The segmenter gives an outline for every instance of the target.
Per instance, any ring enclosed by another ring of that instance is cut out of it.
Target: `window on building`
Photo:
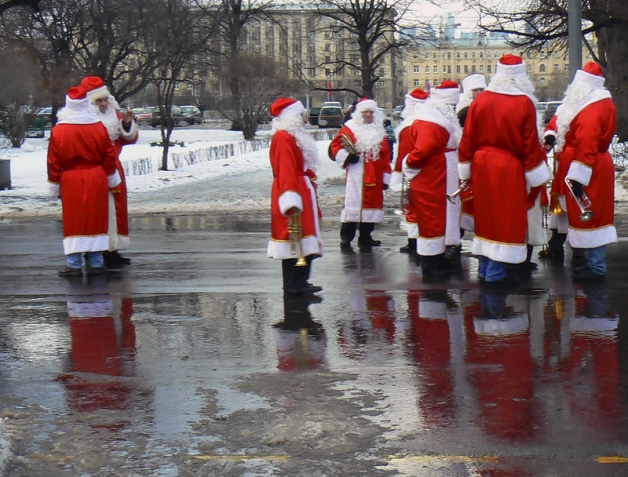
[[[418,59],[419,57],[418,53],[414,53],[413,57],[414,59]]]
[[[327,43],[326,45],[325,43],[324,51],[326,52],[330,52],[331,50],[331,44]]]
[[[487,58],[490,59],[492,58],[492,52],[488,51],[487,54]]]
[[[468,57],[468,52],[465,51],[464,54],[464,58],[467,59]]]
[[[451,59],[451,52],[448,52],[447,55],[447,59]]]
[[[484,67],[485,66],[481,65],[479,67],[479,72],[482,73],[484,72]]]
[[[476,51],[472,52],[472,58],[475,59],[476,57],[476,52],[474,52]]]
[[[380,77],[381,76],[386,76],[386,73],[385,68],[380,68],[378,73]]]
[[[420,80],[416,79],[415,79],[413,85],[414,83],[415,88],[416,87],[420,86]]]
[[[456,58],[459,59],[460,59],[461,55],[460,57],[460,52],[456,52]]]
[[[492,73],[492,65],[488,65],[487,67],[487,71],[489,74]]]
[[[325,62],[329,63],[330,61],[331,63],[331,56],[327,55],[326,57],[325,55]]]
[[[545,58],[546,57],[546,53],[545,50],[541,50],[539,54],[540,59],[541,58]]]
[[[456,65],[456,73],[460,73],[461,71],[461,67],[460,65]]]
[[[447,53],[445,52],[443,52],[443,59],[446,59]]]
[[[560,69],[559,64],[554,64],[553,66],[554,72],[558,72]]]
[[[482,59],[484,58],[484,54],[483,52],[479,52],[479,58]]]
[[[467,74],[469,73],[469,69],[468,65],[464,65],[464,73]]]
[[[420,73],[420,66],[415,65],[413,68],[413,72],[416,73]]]
[[[324,36],[326,38],[324,39],[329,39],[331,38],[331,34],[330,32],[326,32]]]
[[[472,73],[476,73],[476,65],[474,65],[476,64],[472,65],[471,69]]]
[[[379,81],[378,85],[380,86],[378,87],[383,87],[385,86],[385,82],[383,81]]]
[[[559,58],[559,52],[557,49],[553,54],[554,58]]]
[[[430,54],[428,53],[425,54],[425,59],[429,60],[430,58]]]
[[[437,73],[438,71],[438,66],[434,66],[433,69],[433,73]]]
[[[433,54],[433,59],[436,60],[438,59],[438,54],[436,53]]]
[[[569,64],[565,64],[564,71],[567,72],[569,71]]]
[[[526,65],[526,69],[527,73],[531,73],[532,72],[532,68],[531,65]]]
[[[541,65],[540,63],[539,70],[541,73],[545,73],[546,71],[546,65],[542,63]]]
[[[539,85],[543,86],[544,85],[546,84],[546,79],[544,78],[540,78],[539,81]]]
[[[331,70],[329,69],[325,69],[325,74],[327,77],[331,76]]]
[[[187,88],[188,90],[192,90],[194,89],[194,85],[192,84],[187,84]]]
[[[180,90],[179,89],[179,84],[177,84],[179,83],[175,84],[174,89],[176,91]]]
[[[452,70],[451,71],[451,66],[449,66],[451,65],[447,66],[447,73],[450,74],[451,74]]]
[[[428,73],[430,72],[430,68],[429,66],[425,66],[425,72]]]

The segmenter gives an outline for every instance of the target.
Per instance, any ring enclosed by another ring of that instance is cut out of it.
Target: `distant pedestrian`
[[[109,188],[119,186],[121,179],[115,165],[115,151],[106,129],[90,104],[85,89],[81,87],[73,87],[68,90],[66,98],[66,105],[58,114],[58,122],[51,132],[47,162],[48,180],[51,185],[51,195],[61,197],[64,236],[63,245],[67,260],[67,266],[58,272],[63,277],[82,276],[82,255],[86,253],[86,267],[88,275],[104,273],[102,252],[108,248],[108,200]]]
[[[384,122],[384,126],[386,134],[387,139],[389,144],[391,155],[391,161],[393,160],[394,154],[394,145],[396,141],[395,132],[395,131],[390,120],[385,118]]]
[[[344,209],[341,214],[341,248],[349,251],[359,225],[358,244],[362,250],[381,245],[381,241],[373,239],[371,235],[377,223],[382,222],[384,217],[383,206],[383,191],[388,188],[391,174],[390,151],[383,124],[383,115],[373,99],[364,98],[356,104],[352,117],[341,129],[330,145],[331,158],[347,171]]]
[[[312,260],[323,255],[323,245],[320,234],[319,219],[320,212],[316,194],[316,169],[319,161],[316,143],[305,129],[305,109],[300,101],[288,98],[280,98],[271,105],[273,135],[270,148],[270,160],[274,178],[271,195],[271,225],[272,235],[267,251],[268,257],[282,261],[283,290],[286,297],[309,295],[320,292],[322,288],[309,283]]]
[[[136,143],[138,139],[138,131],[133,112],[129,110],[122,114],[118,113],[119,105],[107,88],[103,80],[97,76],[88,76],[83,79],[81,85],[86,90],[90,101],[97,109],[96,113],[107,129],[110,138],[114,146],[116,168],[122,180],[119,186],[111,189],[110,196],[109,221],[109,247],[104,253],[104,264],[107,269],[117,269],[131,264],[131,260],[120,255],[119,251],[129,248],[130,243],[128,213],[128,194],[124,170],[119,158],[123,145]]]

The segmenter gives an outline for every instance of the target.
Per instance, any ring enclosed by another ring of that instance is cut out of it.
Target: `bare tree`
[[[0,50],[0,105],[2,105],[2,116],[0,120],[0,129],[6,138],[10,140],[13,147],[18,148],[23,144],[26,133],[37,111],[36,102],[41,87],[40,68],[36,61],[23,51],[7,48]]]
[[[582,3],[583,35],[594,35],[597,39],[597,49],[585,38],[585,44],[594,59],[605,68],[607,85],[617,106],[617,133],[621,141],[628,140],[628,83],[625,79],[628,75],[628,38],[625,33],[628,22],[628,3],[623,0],[584,0]],[[506,9],[503,3],[493,7],[487,5],[481,0],[467,0],[468,6],[476,10],[480,16],[480,27],[486,31],[509,33],[517,36],[513,46],[539,49],[554,41],[554,47],[566,48],[568,33],[568,8],[569,0],[528,0],[524,2],[517,2],[516,9]]]
[[[325,28],[333,35],[340,35],[348,39],[344,48],[331,61],[322,63],[318,66],[331,68],[333,74],[339,72],[346,68],[359,69],[361,78],[361,89],[347,88],[331,88],[335,91],[352,91],[356,96],[373,98],[374,85],[379,81],[378,69],[385,65],[386,56],[408,45],[408,40],[401,32],[401,22],[412,2],[411,0],[320,0],[315,11],[321,16],[330,20],[329,25]],[[324,91],[328,86],[313,88]]]
[[[168,170],[168,154],[173,127],[175,126],[172,114],[172,105],[175,92],[179,84],[196,83],[200,81],[199,70],[203,67],[207,45],[214,32],[212,19],[202,7],[194,0],[154,0],[152,8],[153,28],[146,30],[142,42],[147,51],[159,51],[157,63],[148,77],[148,81],[155,86],[160,116],[160,125],[163,149],[161,170]]]
[[[31,9],[34,11],[38,11],[41,0],[7,0],[9,1],[4,1],[0,3],[0,15],[5,14],[3,13],[10,9],[18,7],[26,7]]]
[[[218,29],[217,41],[214,45],[213,53],[219,58],[215,70],[224,72],[223,77],[230,91],[232,111],[229,115],[232,130],[243,130],[243,110],[244,106],[241,88],[242,83],[237,71],[241,69],[242,62],[241,57],[246,48],[245,33],[246,27],[255,21],[265,19],[272,22],[271,9],[273,5],[272,0],[219,0],[214,13]]]

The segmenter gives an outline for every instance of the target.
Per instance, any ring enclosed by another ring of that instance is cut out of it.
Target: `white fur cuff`
[[[402,187],[403,176],[401,172],[394,171],[391,176],[390,182],[389,185],[391,190],[395,192],[400,192]]]
[[[592,175],[592,168],[589,166],[577,161],[573,161],[570,166],[566,176],[566,178],[570,180],[574,180],[580,183],[585,186],[588,186]]]
[[[340,149],[336,155],[335,158],[335,162],[336,162],[341,166],[343,166],[349,154],[345,149]]]
[[[550,177],[549,171],[546,163],[542,160],[537,167],[532,170],[525,172],[526,180],[530,187],[536,187],[541,185],[548,181]]]
[[[286,191],[279,197],[278,201],[279,209],[283,215],[287,215],[287,213],[290,209],[295,207],[299,209],[299,211],[303,211],[303,202],[301,196],[297,193],[293,191]]]
[[[48,191],[50,196],[53,197],[59,197],[60,195],[60,185],[61,184],[57,183],[48,182]]]
[[[117,169],[112,175],[108,176],[108,184],[109,188],[112,188],[118,186],[122,181],[119,173]]]
[[[458,174],[461,181],[469,180],[471,177],[471,162],[459,162],[458,165]]]
[[[121,119],[120,120],[120,125],[121,137],[128,141],[130,141],[134,140],[137,136],[138,132],[138,128],[136,123],[133,119],[131,122],[131,126],[128,132],[125,130]]]
[[[391,181],[391,174],[387,173],[384,173],[383,178],[383,183],[389,185]]]

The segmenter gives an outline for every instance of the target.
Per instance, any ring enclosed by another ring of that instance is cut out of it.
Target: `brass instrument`
[[[339,137],[339,141],[344,149],[350,154],[359,155],[359,153],[357,150],[355,145],[351,139],[348,135],[343,133]]]
[[[410,180],[402,173],[402,184],[400,200],[400,208],[403,215],[407,215],[409,212],[409,200]]]
[[[296,266],[307,266],[307,262],[303,254],[302,239],[303,232],[302,231],[302,227],[301,212],[299,212],[290,216],[290,220],[288,228],[291,247],[291,254],[296,255],[298,250],[298,258]]]
[[[446,194],[446,198],[450,203],[454,204],[457,196],[464,191],[469,187],[469,181],[467,180],[463,180],[465,181],[462,181],[458,189],[452,193],[450,194]]]
[[[581,213],[579,218],[581,222],[586,222],[590,221],[593,217],[593,212],[588,209],[592,206],[591,201],[584,191],[584,189],[581,197],[576,196],[574,192],[572,187],[571,182],[568,178],[565,178],[565,183],[571,195],[574,199],[579,208]]]

